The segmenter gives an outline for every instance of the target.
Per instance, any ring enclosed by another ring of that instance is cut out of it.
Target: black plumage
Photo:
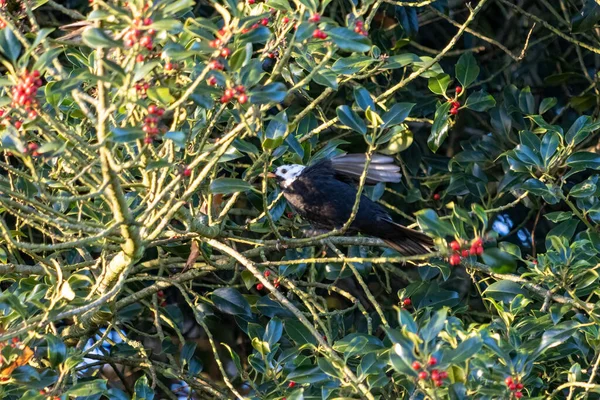
[[[365,155],[348,155],[332,159],[324,159],[306,168],[296,165],[279,167],[275,174],[282,187],[285,198],[302,217],[316,227],[329,230],[341,228],[349,219],[357,194],[357,188],[353,183],[363,172],[365,159]],[[391,217],[382,207],[365,196],[361,194],[359,208],[354,220],[350,226],[350,231],[357,231],[370,236],[381,238],[392,248],[405,255],[414,255],[428,253],[433,245],[432,239],[422,233],[405,227],[393,221]],[[368,170],[367,183],[386,182],[396,182],[400,180],[399,168],[389,162],[392,158],[376,155]]]

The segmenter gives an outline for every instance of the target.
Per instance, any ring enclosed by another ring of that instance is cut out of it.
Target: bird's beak
[[[262,178],[276,178],[276,174],[275,174],[272,172],[268,172],[266,173],[267,174],[263,173],[258,176],[264,177]]]

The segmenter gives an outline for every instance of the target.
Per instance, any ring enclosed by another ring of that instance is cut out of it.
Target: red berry
[[[312,15],[308,20],[310,22],[316,23],[320,22],[321,18],[320,14],[316,13]]]
[[[439,193],[435,193],[433,196],[433,199],[436,201],[440,200],[441,196]]]
[[[435,369],[431,371],[431,379],[435,381],[440,380],[440,375],[438,370],[436,369]]]
[[[16,337],[13,337],[11,340],[13,344],[17,344],[19,341],[20,340]]]
[[[315,29],[312,36],[317,39],[325,39],[327,38],[327,34],[324,32],[318,29]]]
[[[260,25],[267,26],[269,23],[269,19],[267,18],[263,18],[260,23],[262,24]]]
[[[523,393],[519,391],[518,391],[514,393],[515,397],[515,398],[519,399],[523,397]]]
[[[450,246],[453,251],[457,251],[460,250],[460,246],[461,247],[458,241],[455,240],[450,243]]]
[[[434,383],[436,387],[441,387],[443,385],[443,381],[441,380],[434,380]]]
[[[161,290],[160,289],[157,293],[157,296],[160,297],[164,297],[164,292]]]
[[[459,108],[453,108],[455,107],[451,108],[450,113],[450,114],[455,115],[457,115],[459,110],[457,109]]]
[[[269,277],[271,275],[271,271],[269,270],[265,270],[264,272],[264,276],[267,277]]]
[[[216,60],[211,60],[208,65],[209,69],[214,70],[223,70],[224,66],[220,62]]]
[[[235,87],[235,91],[238,93],[245,93],[246,88],[243,85],[239,85]]]
[[[31,110],[30,112],[29,110],[28,117],[30,119],[35,119],[37,116],[38,115],[36,111],[35,110]]]
[[[441,371],[440,374],[440,379],[444,379],[448,378],[448,373],[445,371]]]
[[[156,112],[156,113],[160,118],[163,115],[165,110],[162,108],[158,108]]]
[[[459,94],[462,92],[463,88],[461,86],[457,86],[456,89],[456,93]]]
[[[412,368],[415,370],[417,370],[421,369],[421,365],[418,361],[414,361],[412,364]]]
[[[186,167],[183,171],[182,174],[183,176],[188,177],[190,176],[192,172],[191,169],[190,169]]]
[[[482,238],[477,238],[473,240],[472,245],[478,247],[478,246],[482,246],[483,245],[483,241]]]
[[[144,143],[146,144],[150,144],[153,143],[153,138],[150,136],[146,136],[144,139]]]
[[[464,258],[469,256],[469,251],[465,249],[464,251],[463,249],[461,256],[462,254],[463,259]]]
[[[247,3],[251,5],[254,4],[255,4],[255,0],[247,0]]]
[[[292,388],[296,386],[296,382],[292,381],[290,381],[288,385],[289,388]]]
[[[248,99],[248,95],[244,94],[240,94],[237,98],[239,103],[241,104],[245,104],[246,103]]]
[[[147,26],[152,24],[153,22],[154,21],[150,18],[146,18],[145,20],[144,18],[143,25]]]
[[[231,99],[231,98],[224,95],[222,97],[221,95],[220,102],[224,104],[225,103],[229,102]]]
[[[507,376],[509,377],[505,378],[505,383],[507,386],[513,383],[514,382],[512,377],[511,376]]]
[[[532,260],[532,263],[535,265],[539,264],[538,263],[538,261],[539,260],[536,259]]]
[[[149,108],[147,110],[149,114],[156,114],[157,110],[158,107],[156,105],[152,104],[151,105],[147,107]]]
[[[221,42],[219,39],[214,39],[209,42],[209,47],[214,48],[218,48],[220,46]]]
[[[227,48],[223,48],[220,53],[223,58],[226,58],[230,56],[231,54],[231,49]]]
[[[276,280],[273,285],[274,285],[275,288],[279,288],[280,284],[279,280]]]
[[[362,29],[360,27],[356,26],[354,29],[355,33],[359,33],[360,34],[362,33]]]
[[[436,358],[432,356],[428,361],[428,365],[431,366],[433,366],[437,364],[438,362],[437,358]]]
[[[428,378],[428,373],[425,371],[421,371],[418,375],[419,379],[424,380]]]
[[[225,90],[224,95],[231,99],[232,98],[236,95],[236,93],[235,89],[231,88],[229,88]]]
[[[32,75],[36,78],[38,78],[40,75],[40,71],[38,70],[34,70],[33,72],[32,70]]]
[[[477,255],[477,247],[472,246],[469,251],[470,255]]]
[[[145,59],[144,55],[140,54],[139,53],[136,57],[136,61],[141,63],[141,61],[142,63]]]
[[[152,47],[152,37],[147,35],[140,39],[140,45],[146,47]]]
[[[212,76],[208,78],[207,83],[207,84],[211,86],[215,86],[217,83],[217,78],[213,76]]]
[[[459,265],[461,261],[460,255],[456,254],[453,254],[449,259],[449,263],[454,266],[457,265]]]
[[[458,108],[460,107],[460,103],[457,101],[453,101],[452,104],[453,107]]]
[[[521,383],[517,383],[516,388],[518,390],[522,390],[524,387],[525,386]]]
[[[356,26],[360,28],[362,28],[364,26],[364,22],[359,20],[358,19],[355,23]]]
[[[403,300],[403,303],[404,307],[407,307],[411,306],[412,302],[410,298],[407,298]]]
[[[261,290],[263,290],[264,286],[262,283],[258,283],[256,286],[256,289],[260,291]]]
[[[289,21],[290,21],[288,17],[287,16],[282,18],[282,23],[285,24],[289,23]]]
[[[508,386],[508,389],[512,391],[515,391],[516,389],[516,384],[512,383],[511,382]]]
[[[14,126],[16,127],[14,128],[20,129],[22,125],[22,122],[20,121],[15,121]]]
[[[171,62],[167,62],[164,67],[164,68],[166,71],[170,71],[174,69],[174,67],[172,63]]]
[[[476,254],[478,255],[482,255],[484,251],[484,248],[481,246],[480,246],[476,248]]]

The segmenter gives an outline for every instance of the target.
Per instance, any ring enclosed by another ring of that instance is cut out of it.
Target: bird
[[[316,228],[330,230],[342,228],[348,221],[355,203],[358,191],[354,183],[359,180],[363,173],[366,160],[366,154],[344,154],[329,158],[323,158],[309,166],[293,164],[279,166],[267,176],[276,179],[286,200],[298,214]],[[406,256],[420,255],[430,253],[433,246],[433,240],[425,234],[406,227],[394,221],[385,209],[361,193],[358,211],[348,230],[350,232],[357,232],[382,239],[388,246]],[[400,168],[393,163],[393,158],[379,154],[373,154],[366,176],[365,184],[375,184],[379,182],[399,182],[401,177]]]

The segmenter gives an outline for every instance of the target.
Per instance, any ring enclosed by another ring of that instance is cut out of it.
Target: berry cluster
[[[153,139],[159,132],[158,126],[158,122],[160,118],[164,113],[164,109],[152,104],[147,108],[148,116],[144,120],[144,124],[142,129],[147,135],[145,141],[147,144],[152,143]]]
[[[273,283],[273,284],[275,288],[279,288],[280,284],[279,278],[276,278]],[[263,274],[268,280],[271,275],[271,271],[269,270],[265,270]],[[264,289],[264,285],[262,283],[258,283],[256,286],[256,289],[259,290],[259,291]]]
[[[368,32],[364,29],[364,22],[359,20],[358,19],[355,23],[355,27],[354,30],[355,32],[364,36],[368,36]]]
[[[227,88],[224,93],[220,100],[221,103],[227,103],[234,98],[236,98],[239,104],[245,104],[248,100],[248,96],[245,92],[245,86],[239,85],[234,88]]]
[[[230,48],[224,47],[227,33],[228,32],[224,29],[220,29],[217,33],[217,38],[214,39],[209,42],[209,47],[217,49],[220,49],[220,53],[218,53],[222,56],[220,57],[227,58],[231,55],[232,52]]]
[[[443,380],[448,378],[448,373],[445,371],[440,371],[437,369],[432,369],[428,373],[427,369],[436,365],[438,361],[435,357],[430,357],[428,361],[426,366],[422,366],[421,363],[417,361],[413,362],[412,367],[415,371],[421,370],[418,375],[419,380],[426,380],[430,378],[435,386],[439,387],[443,386]]]
[[[475,255],[482,255],[484,251],[483,246],[483,241],[481,238],[477,238],[472,241],[471,246],[469,250],[463,249],[459,241],[455,240],[450,243],[450,249],[454,252],[449,259],[449,263],[454,266],[460,264],[462,258],[464,258]]]
[[[325,32],[319,29],[315,29],[312,34],[313,38],[318,39],[326,39],[328,36]]]
[[[525,387],[524,386],[523,384],[519,382],[518,378],[514,378],[510,376],[505,379],[505,383],[507,387],[510,391],[514,393],[514,398],[519,399],[523,397],[523,394],[521,390]]]
[[[454,100],[451,100],[452,106],[450,110],[450,114],[454,115],[458,114],[459,109],[461,105],[460,102],[457,101],[456,97],[460,96],[460,95],[463,91],[462,87],[461,86],[457,86],[455,90],[456,94],[456,96]]]
[[[28,114],[28,118],[33,119],[37,117],[37,113],[34,109],[37,105],[37,101],[35,97],[38,89],[42,84],[42,81],[40,77],[40,73],[37,69],[29,73],[26,69],[18,80],[17,85],[12,88],[12,100],[11,107],[22,107]]]
[[[149,89],[150,85],[149,83],[144,81],[145,80],[142,80],[137,83],[136,83],[135,87],[137,94],[140,98],[146,98],[147,96],[147,90]]]
[[[153,21],[151,18],[140,19],[139,17],[134,20],[134,27],[129,29],[124,36],[124,43],[126,47],[133,47],[137,42],[143,47],[150,51],[153,49],[153,37],[156,32],[154,29],[146,29],[145,33],[139,28],[142,26],[147,26],[152,25]]]
[[[38,144],[34,142],[31,142],[27,144],[25,151],[26,154],[30,154],[33,157],[37,157],[41,154],[38,152],[39,146]]]

